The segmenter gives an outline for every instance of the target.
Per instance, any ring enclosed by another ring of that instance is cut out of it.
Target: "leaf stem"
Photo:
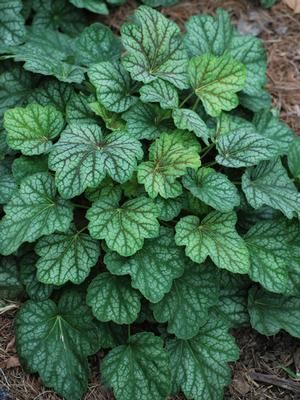
[[[199,103],[200,99],[198,96],[192,108],[193,111],[195,111]]]
[[[216,161],[211,161],[213,162],[210,162],[206,164],[203,165],[203,167],[208,167],[213,166],[217,164]]]
[[[213,143],[211,143],[211,144],[207,146],[203,149],[202,150],[200,154],[202,158],[203,157],[204,157],[211,151],[215,144]]]
[[[131,336],[131,325],[128,325],[128,340]]]
[[[72,203],[73,206],[77,208],[85,209],[89,209],[89,207],[81,204],[76,203]]]
[[[194,92],[192,92],[180,103],[179,108],[181,108],[194,94]]]

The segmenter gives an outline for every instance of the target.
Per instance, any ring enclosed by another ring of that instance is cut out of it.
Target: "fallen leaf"
[[[20,366],[20,362],[18,358],[14,356],[13,356],[11,357],[10,357],[6,360],[5,361],[0,363],[0,368],[3,369],[8,369],[15,368]]]
[[[300,13],[300,0],[283,0],[283,2],[289,6],[295,13]]]
[[[232,384],[232,385],[237,392],[242,395],[246,395],[250,390],[250,386],[243,377],[237,377],[233,379]]]

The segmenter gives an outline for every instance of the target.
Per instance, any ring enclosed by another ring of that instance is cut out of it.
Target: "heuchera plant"
[[[59,22],[60,32],[47,25],[48,15],[43,8],[34,8],[31,28],[24,24],[29,11],[17,0],[0,2],[1,37],[0,92],[1,133],[0,138],[0,202],[3,206],[0,227],[0,293],[3,298],[28,297],[17,314],[16,327],[17,351],[24,367],[40,376],[44,384],[68,400],[80,399],[87,387],[89,372],[88,357],[102,349],[105,355],[101,363],[101,381],[112,388],[117,400],[162,400],[180,391],[191,400],[222,400],[224,387],[230,383],[229,362],[238,360],[239,352],[229,329],[250,325],[262,334],[273,335],[282,329],[300,338],[300,259],[299,234],[300,196],[298,191],[300,172],[300,142],[270,107],[270,96],[264,89],[266,82],[266,57],[260,39],[242,35],[233,28],[226,11],[218,10],[216,16],[201,15],[189,18],[184,36],[177,25],[146,5],[138,8],[129,22],[122,26],[120,39],[101,23],[92,24],[75,36],[77,22],[71,18]]]

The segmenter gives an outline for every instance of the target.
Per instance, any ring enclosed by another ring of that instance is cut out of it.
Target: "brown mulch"
[[[182,0],[175,6],[163,9],[164,13],[172,18],[183,27],[184,22],[190,15],[208,12],[213,13],[218,6],[228,9],[239,29],[246,33],[257,35],[263,39],[268,53],[268,89],[272,93],[274,106],[279,108],[282,118],[300,135],[300,15],[295,15],[287,6],[280,2],[270,10],[264,10],[255,6],[255,1],[247,0]],[[225,391],[225,400],[300,400],[300,394],[294,390],[284,389],[279,386],[287,384],[289,388],[299,387],[300,383],[290,374],[300,371],[300,342],[283,333],[271,338],[264,337],[249,329],[245,329],[234,333],[241,351],[241,359],[232,366],[233,374],[233,381],[230,387]],[[10,311],[0,316],[0,389],[7,389],[11,400],[60,400],[52,391],[43,388],[38,377],[26,374],[18,364],[13,331],[14,311]],[[112,400],[111,394],[99,384],[97,363],[95,358],[92,362],[92,372],[91,383],[84,400]],[[100,19],[117,31],[127,17],[137,6],[135,0],[131,0],[120,8],[116,8],[110,16]],[[261,382],[261,378],[268,381],[269,377],[275,385]],[[182,396],[171,400],[183,400]]]

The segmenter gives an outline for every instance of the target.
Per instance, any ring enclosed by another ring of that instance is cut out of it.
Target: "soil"
[[[296,133],[300,133],[300,15],[294,14],[292,10],[281,1],[270,10],[263,10],[250,0],[182,0],[175,6],[161,10],[176,21],[183,29],[184,22],[190,15],[208,12],[212,13],[219,7],[223,7],[229,11],[238,27],[242,32],[256,35],[262,38],[268,53],[268,89],[272,94],[274,106],[278,108],[283,119],[294,129]],[[241,356],[239,361],[231,365],[233,378],[231,386],[225,391],[225,400],[300,400],[300,341],[295,339],[284,333],[269,338],[262,336],[250,329],[242,329],[233,333],[241,350]],[[53,392],[44,388],[38,377],[26,374],[20,366],[15,347],[13,326],[15,309],[0,315],[0,400],[60,400]],[[98,358],[94,356],[91,360],[92,372],[89,388],[84,400],[113,400],[111,393],[102,386],[98,375]],[[114,30],[118,31],[120,26],[137,5],[135,1],[131,0],[123,6],[114,10],[109,17],[101,17],[101,21],[111,26]],[[179,395],[171,400],[184,400]]]

